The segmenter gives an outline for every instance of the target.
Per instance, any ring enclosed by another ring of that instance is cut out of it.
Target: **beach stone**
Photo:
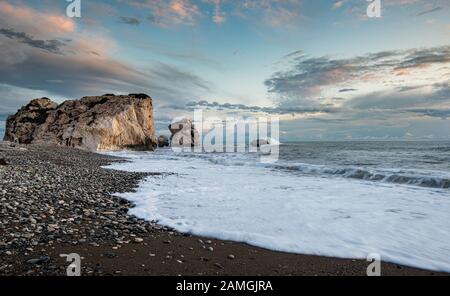
[[[134,237],[134,242],[137,243],[142,243],[144,240],[142,238],[136,237],[135,239]]]
[[[117,257],[117,255],[115,253],[111,252],[107,252],[103,255],[107,258],[111,258],[110,259]]]
[[[50,261],[50,258],[47,256],[40,256],[42,257],[27,260],[26,263],[29,264],[34,264],[32,265],[46,263]]]
[[[0,161],[0,166],[4,166],[8,165],[8,164],[5,159],[1,158]]]

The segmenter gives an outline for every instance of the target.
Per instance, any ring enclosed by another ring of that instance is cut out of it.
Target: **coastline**
[[[59,254],[79,253],[81,257],[81,275],[250,275],[334,275],[365,275],[368,262],[363,260],[343,259],[276,252],[239,243],[198,237],[180,233],[159,225],[128,215],[128,211],[133,205],[124,199],[115,197],[114,193],[134,191],[141,179],[158,173],[132,173],[106,169],[101,167],[124,159],[67,148],[16,145],[12,147],[0,143],[0,158],[6,159],[7,165],[0,167],[0,223],[0,275],[65,275],[68,263]],[[382,262],[382,275],[448,275],[444,273],[423,270]]]

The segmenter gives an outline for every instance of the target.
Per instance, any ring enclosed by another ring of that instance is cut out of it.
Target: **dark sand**
[[[82,275],[246,275],[250,276],[267,275],[297,275],[320,276],[366,275],[366,269],[369,263],[364,260],[341,259],[276,252],[254,247],[244,244],[197,237],[179,233],[158,225],[128,216],[125,211],[133,205],[112,196],[109,192],[126,191],[132,190],[145,175],[106,170],[99,167],[119,159],[68,149],[31,146],[12,147],[2,144],[0,148],[0,159],[4,158],[7,164],[0,166],[0,222],[0,275],[64,275],[68,264],[59,254],[79,253],[82,258]],[[406,267],[395,264],[382,263],[382,275],[443,275],[447,274]],[[26,263],[29,259],[45,258],[39,263]],[[56,229],[47,229],[48,224],[57,224]],[[94,211],[93,215],[83,214],[86,209]],[[62,177],[56,183],[50,180],[56,176]],[[28,182],[39,176],[40,182]],[[17,184],[22,184],[21,189],[16,191]],[[46,212],[50,207],[53,211],[51,215]],[[72,211],[76,206],[84,208]]]

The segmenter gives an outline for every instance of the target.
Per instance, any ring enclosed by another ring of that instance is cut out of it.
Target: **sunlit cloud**
[[[139,1],[133,0],[131,1],[122,1],[125,3],[137,8],[146,10],[148,14],[148,20],[155,25],[166,28],[174,27],[180,25],[195,25],[202,14],[198,6],[190,0],[149,0]]]

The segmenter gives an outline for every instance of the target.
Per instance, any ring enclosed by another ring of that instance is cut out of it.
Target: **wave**
[[[420,186],[425,187],[446,189],[450,188],[450,177],[429,176],[424,174],[420,174],[412,172],[396,171],[398,172],[388,171],[371,171],[360,168],[334,168],[316,165],[302,164],[300,165],[276,165],[274,168],[298,171],[303,173],[312,174],[319,174],[332,175],[355,179],[384,182]]]
[[[328,177],[338,177],[356,179],[368,181],[408,185],[442,189],[450,189],[450,175],[448,172],[432,170],[406,170],[382,168],[378,169],[374,168],[370,170],[362,166],[332,166],[303,163],[296,163],[280,162],[273,164],[263,164],[258,161],[258,155],[247,153],[190,153],[192,152],[171,154],[169,150],[161,153],[169,153],[166,157],[171,160],[184,159],[194,159],[206,161],[215,165],[232,166],[264,167],[270,169],[297,172],[301,174]],[[363,165],[373,165],[367,163]]]

